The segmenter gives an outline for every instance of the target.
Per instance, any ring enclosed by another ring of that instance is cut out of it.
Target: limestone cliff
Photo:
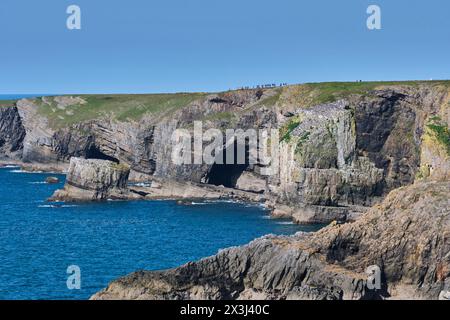
[[[58,169],[66,171],[71,157],[106,160],[128,165],[130,169],[130,180],[148,182],[155,179],[226,187],[261,194],[276,216],[288,216],[300,223],[327,222],[352,218],[383,198],[390,191],[430,175],[445,176],[448,172],[448,153],[447,149],[449,82],[439,82],[310,84],[271,89],[229,91],[215,94],[81,96],[48,97],[16,101],[15,106],[2,108],[1,119],[0,142],[4,141],[0,150],[0,158],[5,162],[15,160],[32,169]],[[202,121],[204,129],[217,128],[223,131],[229,128],[250,129],[280,129],[280,170],[271,176],[261,176],[261,165],[176,165],[170,161],[173,144],[170,137],[176,128],[191,130],[195,120]]]
[[[23,143],[26,133],[22,123],[22,120],[18,112],[17,107],[0,107],[0,153],[4,158],[9,159],[14,159],[22,157]]]

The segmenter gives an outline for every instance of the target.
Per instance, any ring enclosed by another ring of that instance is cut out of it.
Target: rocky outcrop
[[[314,234],[300,233],[290,237],[267,236],[256,240],[245,246],[220,251],[217,255],[170,270],[154,272],[140,271],[112,282],[107,288],[94,295],[91,299],[337,299],[416,298],[437,299],[450,288],[450,202],[448,198],[449,182],[425,182],[393,191],[381,204],[376,206],[356,222],[342,225],[332,225]],[[382,283],[380,289],[368,289],[366,268],[374,265],[380,267]]]
[[[66,183],[62,190],[57,190],[49,201],[87,201],[113,199],[127,199],[131,198],[127,184],[130,171],[128,166],[105,160],[74,158],[73,157],[70,162],[69,170],[67,174]]]
[[[235,187],[240,190],[248,191],[258,193],[262,193],[266,191],[267,185],[266,180],[260,177],[259,177],[252,173],[247,172],[243,172],[237,180],[236,185]]]
[[[294,86],[281,89],[242,90],[199,96],[176,110],[145,113],[139,119],[116,119],[113,114],[99,113],[80,121],[64,122],[72,115],[74,105],[79,112],[91,113],[89,99],[82,97],[49,97],[37,99],[23,99],[1,117],[4,130],[0,132],[0,141],[5,141],[0,149],[0,158],[18,161],[29,170],[67,170],[70,158],[79,157],[117,162],[130,166],[130,181],[142,182],[157,179],[187,183],[221,186],[262,195],[277,216],[288,216],[298,223],[316,223],[329,222],[351,216],[378,202],[392,189],[413,183],[416,179],[431,176],[446,176],[449,170],[444,168],[449,161],[433,134],[428,129],[431,117],[441,117],[443,128],[448,128],[448,86],[431,83],[381,85],[366,93],[348,94],[333,103],[304,104],[313,93],[304,92],[305,86]],[[202,121],[204,131],[215,127],[223,132],[228,128],[251,129],[280,129],[280,169],[271,176],[261,176],[262,165],[220,165],[216,164],[178,165],[171,161],[173,147],[172,134],[178,127],[193,132],[193,121]],[[118,97],[105,97],[100,101],[113,101]],[[296,89],[303,93],[299,95],[295,94]],[[65,113],[57,116],[59,110]],[[53,123],[60,121],[58,126]]]

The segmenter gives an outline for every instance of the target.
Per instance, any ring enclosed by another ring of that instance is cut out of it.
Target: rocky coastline
[[[153,272],[147,271],[136,272],[112,282],[107,288],[94,295],[92,299],[290,299],[338,300],[343,299],[438,299],[450,290],[450,205],[448,195],[450,182],[426,182],[395,190],[380,204],[369,210],[365,215],[355,222],[341,225],[334,224],[313,234],[300,233],[289,237],[267,236],[256,240],[245,246],[222,250],[217,255],[170,270]],[[382,271],[382,283],[378,290],[368,289],[366,268],[376,264]]]
[[[23,170],[67,172],[66,185],[51,197],[49,201],[81,201],[177,199],[234,199],[261,203],[271,210],[273,218],[290,218],[298,224],[322,223],[331,225],[315,234],[300,234],[290,237],[267,236],[243,247],[224,250],[217,255],[171,270],[159,272],[138,272],[115,281],[92,298],[99,299],[341,299],[412,298],[437,299],[450,290],[449,240],[450,120],[450,82],[418,82],[414,83],[367,84],[367,91],[348,83],[346,90],[330,89],[330,84],[303,85],[253,90],[241,90],[184,97],[180,107],[142,114],[137,118],[118,118],[112,113],[103,113],[92,116],[79,115],[72,121],[75,112],[83,112],[94,98],[105,104],[113,103],[119,97],[51,97],[19,100],[10,106],[0,108],[0,163],[20,165]],[[204,128],[276,129],[280,131],[279,170],[271,176],[263,176],[264,165],[220,165],[216,164],[178,165],[171,162],[172,147],[171,134],[178,127],[192,132],[193,121],[202,121]],[[365,267],[378,265],[383,275],[383,288],[378,290],[367,290]]]

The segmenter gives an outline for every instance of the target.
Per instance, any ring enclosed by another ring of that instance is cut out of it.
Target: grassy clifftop
[[[10,100],[0,100],[0,107],[9,107],[14,106],[15,102],[16,101]]]
[[[50,97],[31,99],[38,108],[38,113],[49,119],[49,124],[56,129],[84,121],[108,117],[121,121],[140,120],[144,115],[169,116],[174,112],[196,101],[202,101],[209,93],[176,93],[172,94],[127,94],[105,95],[89,95]],[[250,107],[253,108],[262,106],[271,107],[276,105],[282,108],[301,107],[307,108],[319,104],[331,102],[356,94],[361,95],[367,94],[373,90],[395,87],[415,87],[422,86],[450,88],[450,81],[405,81],[403,82],[340,82],[310,83],[298,85],[292,85],[281,88],[261,89],[267,92],[272,91],[268,96]],[[244,107],[240,110],[228,110],[217,115],[217,117],[231,118],[250,109]],[[0,107],[12,106],[14,101],[0,101]],[[216,115],[208,115],[215,119]],[[239,94],[242,90],[234,91]]]
[[[388,82],[334,82],[314,83],[285,87],[277,102],[288,105],[293,104],[297,104],[305,107],[309,107],[320,104],[327,103],[346,98],[349,96],[354,94],[361,95],[367,94],[371,91],[375,90],[401,86],[406,87],[417,87],[421,85],[424,85],[432,87],[444,86],[450,89],[450,81],[447,80],[443,81],[406,81],[396,82],[392,81]]]
[[[38,106],[38,113],[48,118],[52,127],[62,127],[88,120],[106,117],[111,117],[120,121],[139,120],[145,115],[170,113],[189,104],[194,101],[200,99],[206,95],[203,93],[178,93],[174,94],[111,95],[80,95],[75,98],[71,97],[51,97],[34,99],[34,103]]]

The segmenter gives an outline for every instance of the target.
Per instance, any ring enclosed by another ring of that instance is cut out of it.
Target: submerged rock
[[[106,160],[74,158],[71,160],[64,188],[55,192],[49,201],[85,201],[115,199],[126,199],[131,197],[127,185],[128,177],[131,169],[125,165]]]

